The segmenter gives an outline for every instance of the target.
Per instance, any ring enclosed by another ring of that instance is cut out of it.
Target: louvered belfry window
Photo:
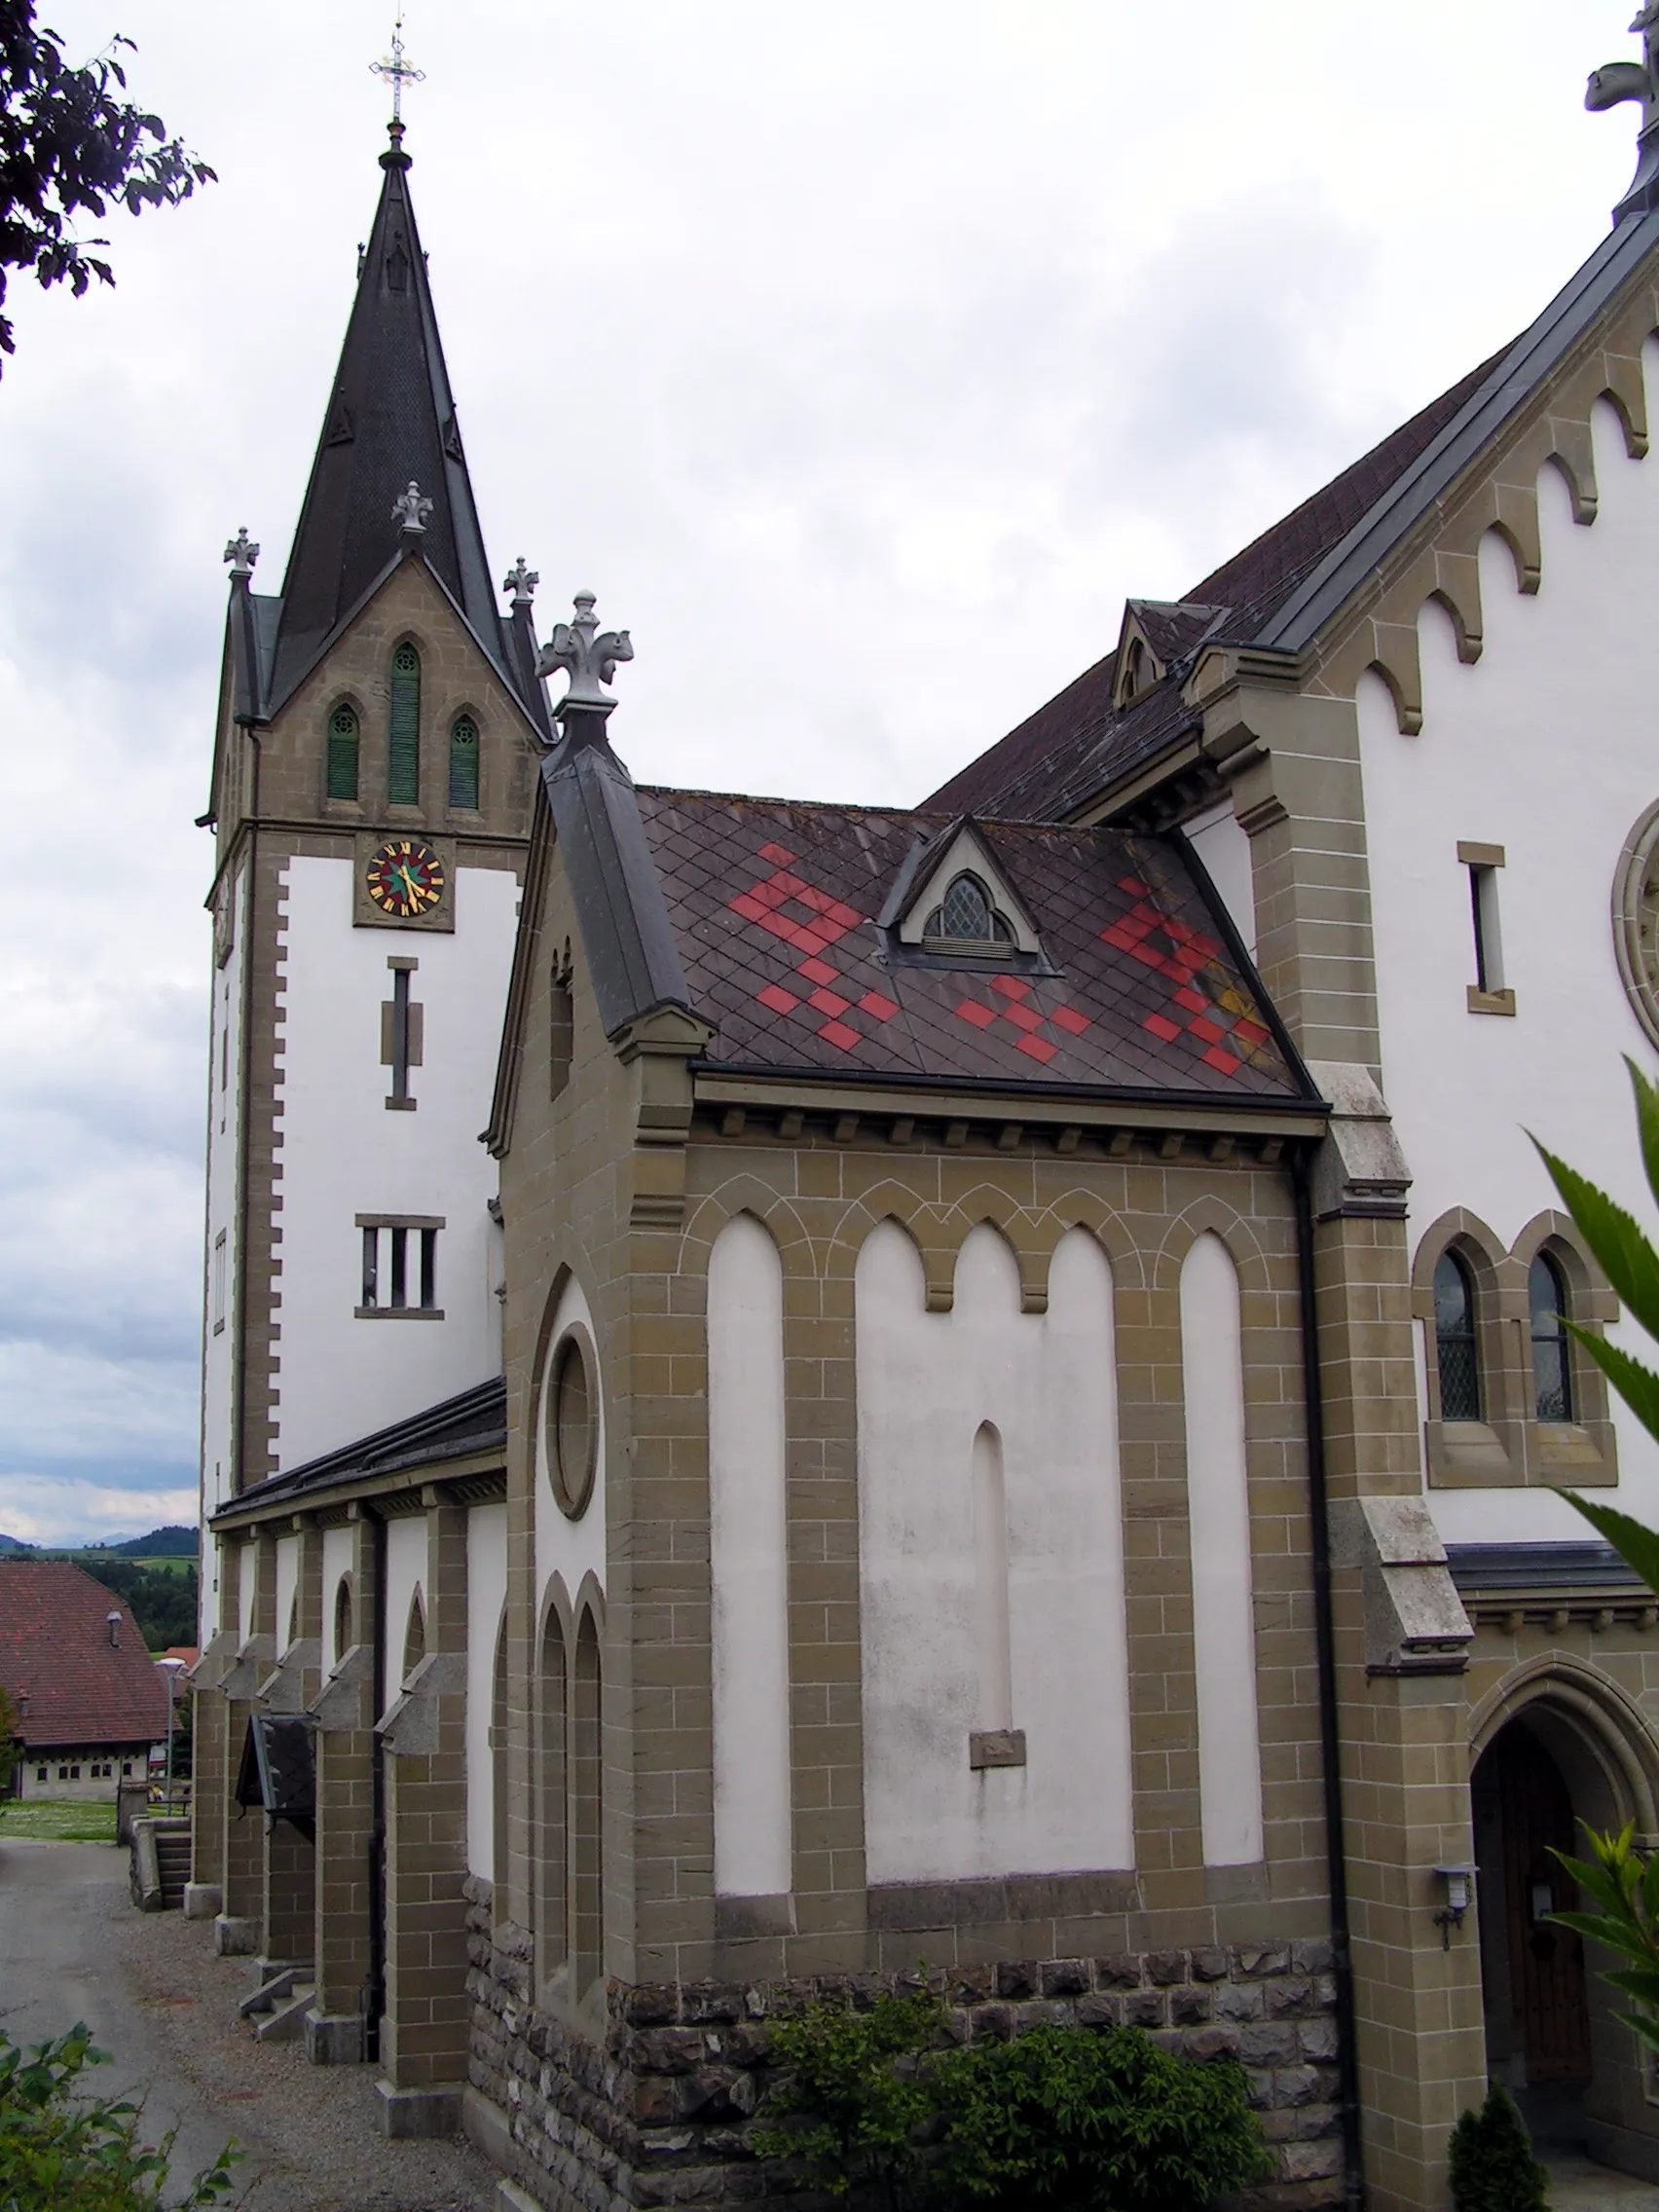
[[[359,721],[356,713],[350,705],[341,704],[331,715],[327,731],[326,794],[331,799],[356,800],[358,794]]]
[[[471,717],[463,714],[456,719],[451,728],[449,762],[449,803],[452,808],[476,810],[479,802],[479,735],[477,725]]]
[[[1479,1421],[1482,1417],[1474,1287],[1468,1267],[1456,1253],[1443,1252],[1436,1264],[1433,1280],[1436,1349],[1443,1421]]]
[[[394,649],[391,672],[387,796],[389,803],[413,805],[419,803],[419,772],[421,699],[421,660],[414,645],[406,642]]]

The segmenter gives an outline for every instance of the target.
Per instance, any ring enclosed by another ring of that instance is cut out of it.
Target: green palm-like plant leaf
[[[1618,1509],[1564,1490],[1557,1493],[1567,1499],[1615,1549],[1651,1589],[1659,1590],[1659,1534]]]
[[[1533,1137],[1533,1142],[1567,1210],[1604,1270],[1611,1285],[1650,1336],[1659,1337],[1659,1255],[1633,1217]]]

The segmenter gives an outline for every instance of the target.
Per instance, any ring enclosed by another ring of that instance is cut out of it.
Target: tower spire
[[[539,724],[546,719],[538,694],[531,697],[498,605],[446,368],[409,186],[410,157],[402,150],[402,119],[394,113],[374,223],[359,261],[356,291],[284,579],[273,675],[274,697],[278,702],[305,674],[331,634],[399,556],[423,559],[458,604],[483,646]],[[396,36],[386,69],[397,96],[414,76]],[[404,527],[410,485],[419,486],[419,531]]]

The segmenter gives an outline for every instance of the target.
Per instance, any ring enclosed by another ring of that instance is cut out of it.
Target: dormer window
[[[940,905],[929,912],[923,931],[924,943],[972,945],[1014,944],[1015,936],[1008,921],[996,908],[984,885],[972,872],[964,871],[952,879]]]
[[[1122,690],[1122,696],[1126,701],[1136,698],[1152,682],[1152,666],[1144,641],[1137,636],[1130,639],[1125,653]]]

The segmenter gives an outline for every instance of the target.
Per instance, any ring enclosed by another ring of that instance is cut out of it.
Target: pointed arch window
[[[998,912],[984,884],[971,872],[965,870],[952,879],[940,905],[930,913],[924,927],[924,940],[987,944],[1014,941],[1014,934],[1003,914]]]
[[[1540,1252],[1533,1257],[1529,1272],[1529,1305],[1536,1417],[1539,1421],[1563,1423],[1573,1420],[1568,1337],[1566,1322],[1568,1307],[1566,1281],[1558,1263],[1546,1253]]]
[[[421,661],[416,647],[407,641],[396,647],[391,662],[387,796],[389,803],[412,805],[419,803],[419,767],[421,705]]]
[[[479,734],[476,722],[470,715],[462,714],[452,722],[449,751],[449,803],[452,808],[476,810],[479,802]]]
[[[1474,1284],[1468,1266],[1456,1252],[1445,1251],[1436,1263],[1433,1281],[1436,1348],[1442,1421],[1480,1421],[1482,1415]]]
[[[355,709],[342,702],[329,718],[326,752],[326,795],[331,799],[356,800],[358,796],[359,722]]]

